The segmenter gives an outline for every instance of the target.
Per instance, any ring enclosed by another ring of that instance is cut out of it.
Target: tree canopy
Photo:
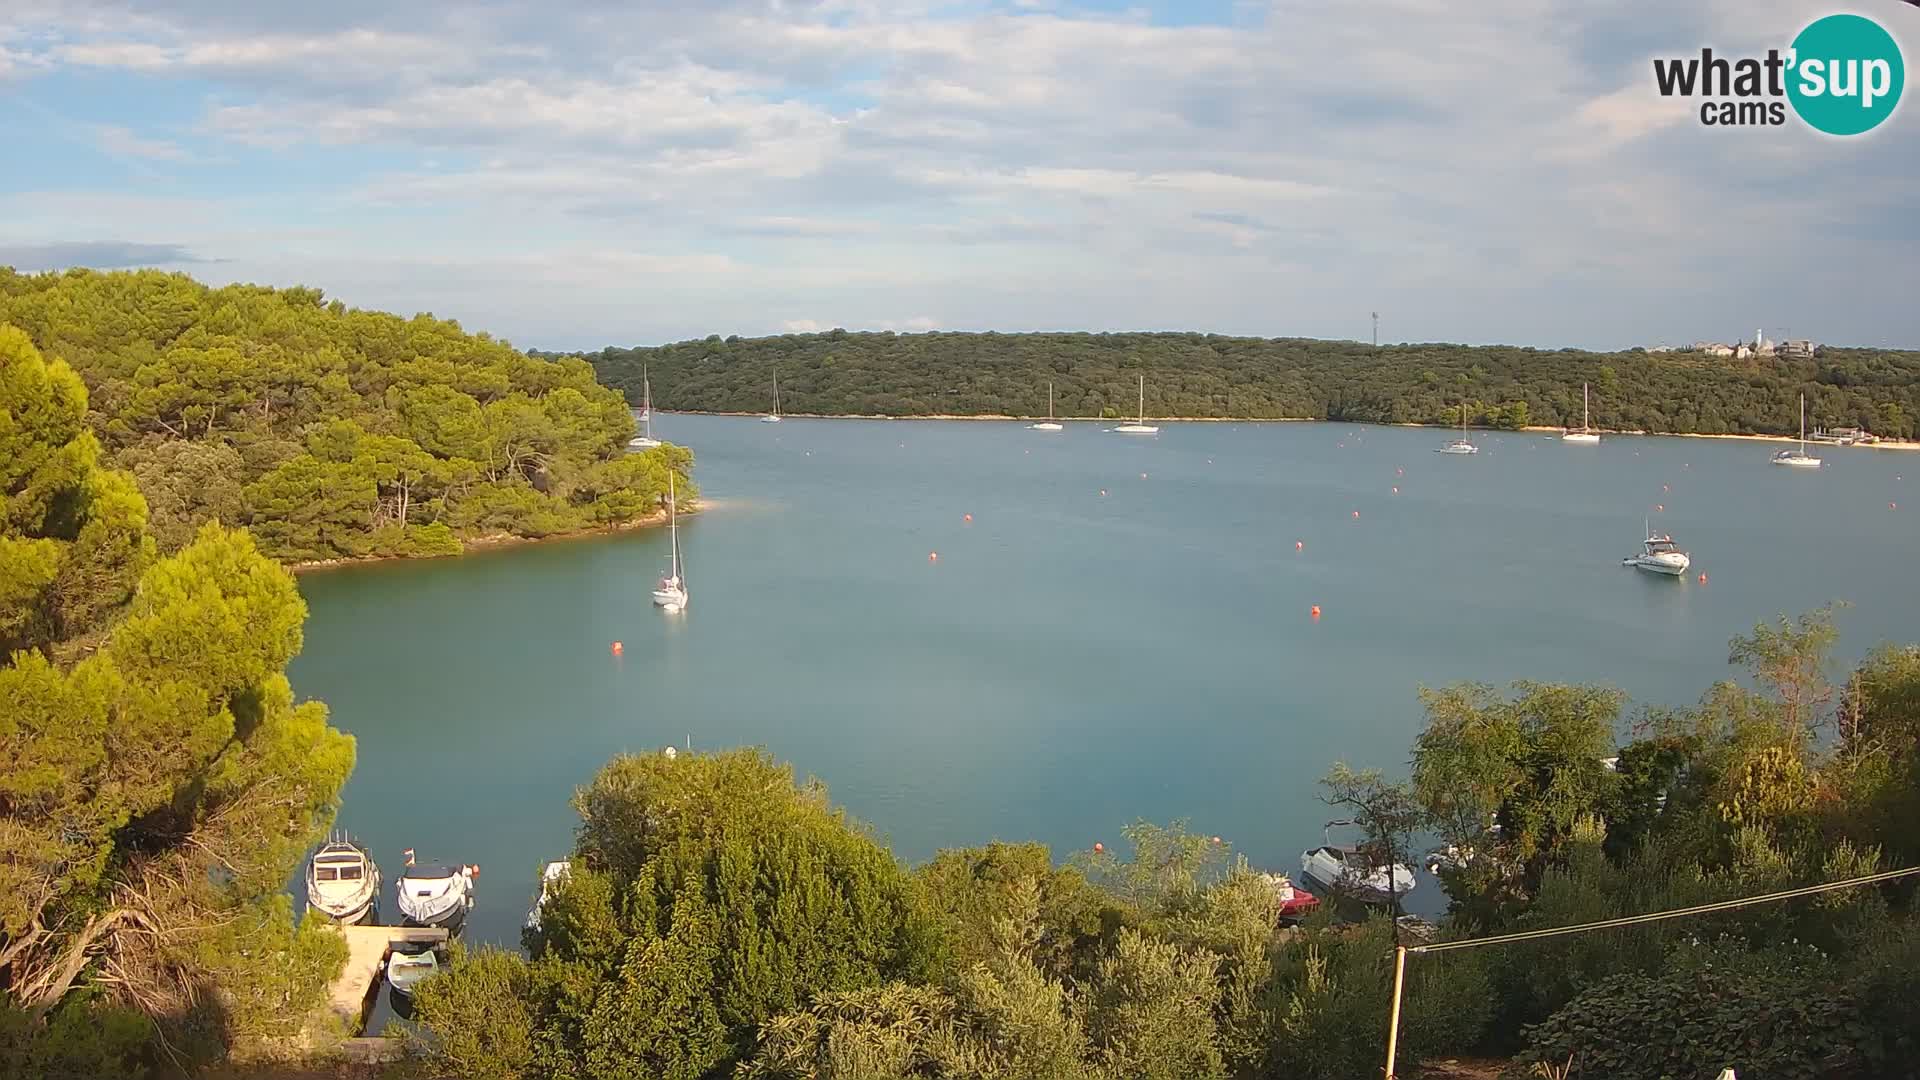
[[[67,1069],[115,1074],[162,1046],[177,1065],[294,1035],[345,955],[339,940],[294,923],[284,883],[331,820],[354,757],[352,739],[329,726],[322,703],[296,701],[283,671],[300,647],[306,609],[288,572],[260,554],[248,534],[209,522],[171,556],[155,559],[144,501],[129,474],[104,467],[96,437],[85,428],[87,390],[67,364],[45,360],[19,330],[0,327],[0,616],[0,1037],[0,1074],[48,1074]]]
[[[672,445],[627,454],[634,421],[622,394],[599,384],[585,361],[533,359],[505,343],[426,314],[409,318],[349,308],[311,288],[207,287],[184,276],[153,271],[22,275],[0,267],[0,327],[12,325],[0,348],[14,353],[30,341],[46,359],[47,374],[11,377],[54,381],[31,423],[41,439],[74,444],[58,462],[7,455],[7,485],[25,484],[28,467],[45,473],[34,483],[42,498],[57,480],[51,471],[96,458],[128,471],[145,500],[160,550],[177,550],[208,520],[251,527],[263,551],[285,562],[376,555],[431,555],[458,552],[463,539],[495,535],[533,537],[634,521],[660,510],[671,469],[680,492],[692,498],[690,452]],[[95,489],[84,500],[104,522],[123,491]],[[76,431],[71,404],[83,385],[91,401]],[[78,495],[40,509],[73,513]],[[41,576],[48,572],[40,555],[22,552]],[[42,528],[78,528],[73,521],[51,521]]]
[[[1597,352],[1440,344],[1370,346],[1359,342],[1181,333],[856,333],[835,331],[748,339],[716,336],[657,347],[611,348],[586,354],[604,382],[638,400],[644,371],[659,407],[671,410],[754,413],[771,407],[772,375],[779,373],[782,408],[793,413],[873,415],[1044,415],[1051,381],[1059,416],[1113,417],[1134,415],[1139,377],[1145,375],[1146,412],[1154,416],[1324,419],[1346,421],[1458,425],[1463,401],[1470,422],[1492,427],[1577,426],[1582,420],[1582,383],[1592,384],[1593,424],[1606,429],[1714,434],[1786,434],[1798,430],[1798,394],[1806,392],[1811,424],[1860,426],[1885,436],[1911,437],[1920,414],[1920,352],[1830,348],[1811,358],[1723,359],[1700,353]]]

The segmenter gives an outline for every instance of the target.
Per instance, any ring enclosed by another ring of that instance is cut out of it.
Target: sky
[[[1909,100],[1869,136],[1835,140],[1801,125],[1720,129],[1700,125],[1696,104],[1657,96],[1651,59],[1783,48],[1808,21],[1840,9],[1874,16],[1920,62],[1920,6],[1881,0],[1843,9],[1792,0],[1474,0],[1104,2],[856,0],[512,0],[375,2],[3,0],[0,4],[0,264],[22,268],[161,266],[206,280],[314,286],[355,306],[448,317],[530,348],[573,349],[824,329],[1160,330],[1367,339],[1377,310],[1381,339],[1606,348],[1752,335],[1919,348],[1920,102]]]

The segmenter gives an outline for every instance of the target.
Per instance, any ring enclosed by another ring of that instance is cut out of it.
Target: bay
[[[1728,669],[1727,640],[1760,620],[1846,599],[1840,653],[1850,661],[1881,640],[1915,641],[1920,523],[1901,497],[1920,480],[1920,455],[1828,447],[1819,473],[1769,466],[1773,443],[1613,436],[1597,447],[1573,447],[1537,433],[1476,433],[1478,456],[1433,455],[1448,432],[1331,424],[1164,423],[1158,436],[1122,436],[1082,422],[1050,435],[1014,423],[658,416],[656,435],[693,447],[709,509],[681,525],[692,599],[685,614],[663,617],[647,595],[668,556],[663,529],[481,552],[458,559],[356,566],[303,575],[307,646],[290,671],[298,695],[324,699],[359,751],[338,824],[369,843],[392,883],[404,850],[483,867],[468,939],[515,943],[543,862],[571,849],[570,793],[616,752],[757,745],[828,784],[833,797],[909,861],[994,839],[1045,841],[1057,856],[1119,838],[1127,821],[1187,818],[1266,868],[1293,871],[1329,816],[1314,783],[1335,759],[1401,774],[1422,718],[1416,689],[1455,681],[1580,680],[1619,686],[1639,705],[1689,703]],[[1674,533],[1708,581],[1657,579],[1619,565],[1638,545],[1644,515]],[[1427,880],[1412,907],[1435,911],[1444,900]]]

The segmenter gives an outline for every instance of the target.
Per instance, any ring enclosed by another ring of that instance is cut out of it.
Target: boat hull
[[[683,592],[669,592],[657,590],[652,593],[652,600],[654,605],[670,612],[682,610],[686,605],[688,596]]]
[[[1771,460],[1774,465],[1791,468],[1808,469],[1817,469],[1821,467],[1822,463],[1821,459],[1812,457],[1798,458],[1789,458],[1777,457]]]
[[[1159,429],[1155,426],[1138,424],[1124,424],[1110,430],[1117,433],[1138,434],[1150,434],[1157,433]]]
[[[641,450],[655,448],[663,445],[660,440],[643,437],[636,437],[627,444],[630,449]]]
[[[1478,447],[1465,448],[1443,447],[1434,449],[1434,452],[1439,454],[1459,456],[1473,455],[1478,453]]]
[[[767,415],[760,418],[762,423],[777,423],[781,422],[781,417],[771,415]]]
[[[1565,443],[1577,445],[1597,445],[1601,440],[1597,434],[1585,433],[1566,433],[1560,439]]]
[[[1679,560],[1661,560],[1636,557],[1626,560],[1627,564],[1646,572],[1669,576],[1678,576],[1683,574],[1690,568],[1690,560],[1683,558]]]
[[[1029,425],[1030,430],[1054,432],[1063,430],[1063,425],[1051,422],[1042,422]]]

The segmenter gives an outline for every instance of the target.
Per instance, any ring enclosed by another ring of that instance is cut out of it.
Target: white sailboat
[[[1822,460],[1807,453],[1806,445],[1805,397],[1802,393],[1800,400],[1800,441],[1798,449],[1781,450],[1775,453],[1771,459],[1773,464],[1799,468],[1819,468],[1822,464]]]
[[[1652,532],[1648,523],[1643,520],[1643,530],[1646,534],[1641,553],[1623,559],[1623,565],[1655,573],[1671,576],[1683,575],[1690,567],[1690,555],[1676,546],[1670,535]]]
[[[777,369],[773,375],[773,411],[769,414],[761,416],[761,421],[765,423],[776,423],[781,422],[779,407]]]
[[[1461,437],[1450,441],[1443,446],[1435,449],[1436,453],[1455,455],[1464,455],[1477,454],[1479,448],[1467,439],[1467,406],[1464,399],[1460,408],[1461,422]]]
[[[663,443],[651,436],[651,405],[650,382],[643,373],[643,406],[640,417],[643,427],[642,433],[629,441],[628,445],[630,449],[641,450],[659,447]]]
[[[651,596],[654,605],[669,613],[682,611],[689,600],[677,540],[677,499],[674,492],[673,475],[669,472],[669,507],[670,517],[671,563],[668,573],[660,579]]]
[[[1580,445],[1594,445],[1600,443],[1600,436],[1591,430],[1588,397],[1588,384],[1583,383],[1583,424],[1579,430],[1567,430],[1561,438],[1563,442]]]
[[[1142,434],[1157,433],[1159,427],[1145,424],[1144,409],[1144,375],[1141,375],[1139,385],[1139,416],[1136,422],[1121,424],[1109,430],[1120,433],[1137,433]]]
[[[1029,425],[1030,430],[1045,431],[1063,431],[1063,426],[1054,420],[1054,384],[1050,379],[1049,384],[1049,392],[1048,415],[1047,420]]]

